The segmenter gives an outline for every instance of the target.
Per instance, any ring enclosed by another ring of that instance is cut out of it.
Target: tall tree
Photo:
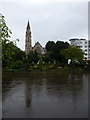
[[[10,34],[12,34],[11,29],[10,31],[5,22],[5,18],[1,13],[0,16],[0,41],[5,42],[3,43],[8,42],[9,37],[10,39]]]
[[[47,42],[45,47],[47,51],[52,51],[52,49],[55,44],[55,42],[53,41],[49,41]]]
[[[61,41],[57,41],[55,45],[54,45],[52,50],[53,56],[56,61],[63,62],[63,57],[60,53],[60,50],[61,52],[64,48],[65,49],[69,47],[69,43]]]
[[[51,58],[49,59],[52,63],[52,61],[55,62],[53,61],[59,62],[63,62],[64,61],[63,57],[60,53],[60,50],[61,52],[64,48],[65,49],[69,47],[69,43],[61,41],[57,41],[56,43],[53,41],[49,41],[49,43],[48,41],[46,45],[47,53],[48,58]]]
[[[10,58],[10,52],[8,55],[7,45],[10,41],[9,40],[11,32],[7,26],[5,22],[5,19],[3,15],[1,13],[0,16],[0,44],[2,47],[2,62],[5,62],[6,55],[8,58]],[[8,60],[9,60],[9,59],[8,59]]]
[[[9,39],[12,32],[10,31],[5,22],[5,20],[4,16],[0,14],[0,45],[2,45],[2,67],[7,67],[12,68],[16,67],[14,68],[19,68],[21,63],[22,63],[23,58],[25,57],[25,53],[16,46],[16,41],[18,40],[12,41],[9,40]]]

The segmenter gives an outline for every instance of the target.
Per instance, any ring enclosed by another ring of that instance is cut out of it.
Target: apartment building
[[[74,39],[70,39],[70,43],[71,45],[79,47],[81,50],[82,48],[82,50],[84,53],[84,60],[90,60],[90,40],[83,39],[79,39],[75,38]]]

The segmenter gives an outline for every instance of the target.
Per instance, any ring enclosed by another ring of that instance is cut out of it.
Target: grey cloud
[[[1,12],[5,15],[7,23],[10,27],[13,32],[13,38],[18,37],[20,38],[20,43],[18,44],[23,50],[24,48],[25,33],[25,29],[28,19],[29,19],[31,26],[33,42],[34,45],[35,41],[38,41],[44,46],[48,40],[55,40],[55,41],[59,39],[60,40],[68,40],[72,37],[86,37],[87,35],[87,30],[88,22],[87,24],[88,16],[87,10],[88,8],[88,4],[83,2],[77,3],[66,2],[62,3],[57,3],[58,2],[54,3],[36,4],[31,4],[9,3],[5,3],[1,4]]]

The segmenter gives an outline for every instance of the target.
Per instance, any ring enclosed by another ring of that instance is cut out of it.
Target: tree
[[[60,62],[64,62],[63,56],[60,54],[60,50],[61,52],[64,48],[65,49],[69,47],[69,43],[61,41],[57,41],[55,44],[53,41],[49,41],[48,43],[47,41],[46,47],[47,51],[47,55],[50,61],[51,62],[55,62],[53,61]]]
[[[30,63],[35,62],[33,63],[37,63],[39,59],[39,55],[38,55],[37,51],[30,51],[28,55],[28,62]]]
[[[69,43],[61,41],[57,41],[55,45],[53,47],[52,52],[53,54],[52,55],[54,59],[55,60],[59,62],[63,62],[63,57],[60,53],[60,50],[61,52],[64,48],[65,49],[69,47]]]
[[[4,41],[4,43],[8,42],[9,37],[10,39],[10,34],[12,34],[11,29],[10,31],[5,22],[5,18],[1,13],[0,15],[0,40],[3,44]]]
[[[23,51],[15,45],[14,44],[11,40],[10,42],[3,44],[2,45],[2,64],[3,62],[2,66],[5,67],[14,68],[18,68],[22,66],[20,64],[22,63],[23,65],[23,61],[25,57],[25,52]]]
[[[52,49],[55,44],[55,42],[53,41],[49,41],[47,42],[45,47],[47,51],[52,51]]]
[[[51,61],[51,59],[49,53],[51,52],[49,52],[40,58],[45,62],[46,63],[52,62]]]
[[[60,54],[66,59],[69,60],[67,59],[71,59],[72,62],[79,61],[83,60],[84,56],[84,54],[80,48],[79,50],[79,48],[74,46],[70,46],[69,48],[62,50]]]
[[[0,42],[1,44],[0,45],[2,45],[2,64],[3,62],[2,67],[17,68],[21,67],[21,66],[23,62],[23,58],[24,60],[25,55],[24,51],[20,50],[21,49],[16,46],[16,41],[18,41],[18,39],[14,41],[10,41],[9,38],[10,38],[10,34],[12,33],[7,26],[5,22],[5,20],[4,16],[0,14]]]
[[[10,54],[6,48],[7,48],[7,45],[10,41],[9,40],[11,32],[8,28],[5,22],[5,20],[4,16],[0,14],[0,49],[2,45],[2,62],[6,63],[5,62],[5,58],[8,58],[6,57],[10,58]],[[8,55],[8,53],[9,53],[9,54]],[[9,59],[8,60],[9,62]]]

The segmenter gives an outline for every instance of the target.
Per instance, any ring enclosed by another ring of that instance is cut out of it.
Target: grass
[[[4,68],[1,70],[6,71],[45,71],[55,69],[55,70],[68,71],[73,71],[71,70],[77,71],[81,71],[85,70],[86,71],[90,71],[90,64],[85,67],[85,65],[73,65],[75,66],[69,65],[65,65],[63,66],[55,64],[43,64],[41,65],[35,65],[23,68],[17,68],[19,69],[11,68]]]

